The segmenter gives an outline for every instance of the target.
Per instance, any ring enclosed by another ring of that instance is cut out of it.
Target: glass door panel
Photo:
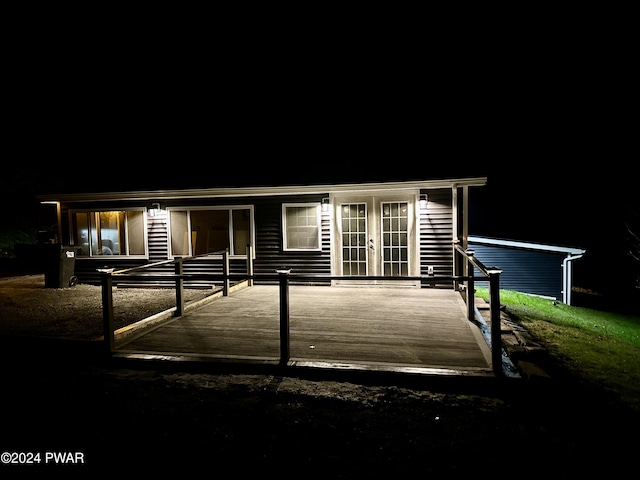
[[[408,202],[383,202],[381,205],[382,214],[381,218],[382,222],[381,232],[382,236],[382,271],[384,276],[408,276],[409,272],[409,266],[408,253],[409,249],[408,236]]]
[[[342,275],[346,276],[367,275],[367,259],[368,255],[367,248],[367,211],[365,203],[353,203],[341,205],[342,231]]]

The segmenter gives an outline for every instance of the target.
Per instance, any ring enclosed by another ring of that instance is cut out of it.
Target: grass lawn
[[[557,358],[570,372],[615,394],[623,401],[640,410],[640,316],[606,312],[587,308],[570,306],[560,303],[556,304],[551,300],[508,290],[500,290],[500,300],[506,311],[525,328]],[[488,300],[488,288],[478,287],[475,295]]]

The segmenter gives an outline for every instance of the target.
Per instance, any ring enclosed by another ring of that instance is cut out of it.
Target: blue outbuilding
[[[475,251],[475,255],[485,266],[496,266],[502,269],[500,284],[501,288],[560,300],[567,305],[571,305],[572,271],[572,262],[582,257],[586,251],[584,249],[483,237],[468,236],[468,248]]]

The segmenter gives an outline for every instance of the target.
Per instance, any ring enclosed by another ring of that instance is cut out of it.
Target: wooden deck
[[[492,375],[490,350],[478,327],[466,319],[466,306],[459,293],[446,289],[304,286],[289,286],[290,340],[290,365],[330,368],[355,368],[367,370],[384,370],[453,375]],[[279,320],[280,316],[278,286],[261,285],[248,287],[197,308],[148,331],[119,346],[114,353],[120,356],[171,358],[179,357],[206,358],[213,360],[278,363],[280,356]]]

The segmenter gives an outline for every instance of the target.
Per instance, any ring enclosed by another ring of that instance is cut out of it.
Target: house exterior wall
[[[330,275],[331,271],[330,258],[330,215],[326,212],[321,213],[321,251],[303,251],[299,252],[285,251],[283,247],[282,216],[282,203],[298,203],[321,202],[321,196],[309,196],[307,197],[289,197],[283,198],[275,197],[257,200],[255,204],[255,221],[256,237],[254,270],[255,274],[273,274],[277,268],[290,268],[295,273],[306,275]],[[330,283],[324,280],[317,283]]]
[[[282,204],[299,202],[304,203],[320,203],[322,197],[317,195],[298,196],[212,200],[204,199],[180,199],[162,202],[165,208],[191,206],[254,205],[255,232],[254,273],[258,274],[263,273],[273,274],[277,268],[290,268],[297,273],[308,275],[330,275],[330,217],[326,212],[321,215],[321,251],[304,251],[300,252],[284,251],[282,243]],[[167,213],[162,214],[154,217],[147,215],[147,233],[148,261],[144,259],[129,259],[125,257],[106,257],[77,258],[75,270],[80,283],[99,283],[100,275],[97,269],[105,267],[117,269],[158,262],[169,259]],[[220,261],[203,260],[196,259],[185,263],[184,273],[222,273]],[[141,202],[112,202],[108,204],[84,203],[73,204],[72,209],[93,209],[139,207]],[[69,214],[70,205],[62,205],[62,218],[63,243],[70,244]],[[246,272],[246,259],[230,259],[230,269],[232,273]],[[172,264],[153,268],[153,274],[173,273]],[[328,283],[328,281],[320,281],[316,283]]]
[[[428,200],[427,205],[420,208],[420,236],[419,240],[420,260],[420,275],[425,276],[429,275],[431,266],[434,276],[445,276],[453,274],[453,221],[452,194],[450,189],[427,190]],[[423,285],[429,281],[423,281]]]
[[[297,274],[326,276],[331,275],[332,234],[332,214],[323,210],[321,217],[321,248],[316,251],[287,251],[283,248],[282,203],[319,203],[331,193],[315,193],[309,194],[203,198],[181,197],[160,200],[164,209],[175,207],[240,206],[251,205],[253,209],[255,233],[254,257],[254,273],[259,274],[273,274],[277,268],[287,267]],[[418,227],[416,270],[421,275],[453,275],[453,212],[451,187],[422,189],[419,193],[427,193],[429,199],[426,207],[419,206]],[[119,269],[168,260],[168,241],[167,210],[156,216],[146,215],[147,258],[131,258],[116,256],[76,257],[75,273],[81,283],[99,283],[100,275],[97,269],[105,267]],[[69,210],[84,209],[106,209],[147,208],[156,200],[133,199],[129,200],[72,201],[60,203],[62,243],[69,246],[70,240]],[[184,273],[221,273],[221,262],[204,259],[185,262]],[[246,259],[232,258],[230,262],[231,273],[246,273]],[[154,268],[152,274],[173,273],[173,265],[169,264]],[[330,284],[330,280],[319,280],[313,283]],[[423,285],[432,285],[427,280]]]

